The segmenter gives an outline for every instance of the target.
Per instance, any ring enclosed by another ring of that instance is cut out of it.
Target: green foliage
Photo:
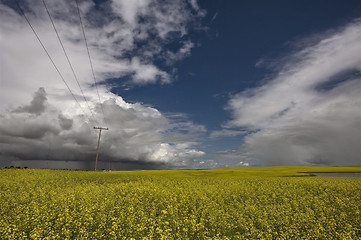
[[[162,171],[81,172],[77,171],[18,169],[0,169],[0,239],[7,239],[230,239],[361,239],[361,178],[303,177],[288,177],[292,176],[305,176],[304,172],[324,172],[361,171],[360,167],[328,168],[284,167],[268,168]]]

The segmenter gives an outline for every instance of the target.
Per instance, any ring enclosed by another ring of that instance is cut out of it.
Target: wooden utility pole
[[[95,167],[95,172],[97,169],[98,157],[100,145],[100,139],[102,130],[109,130],[108,128],[98,127],[94,127],[94,129],[99,129],[99,134],[97,148],[96,158]]]

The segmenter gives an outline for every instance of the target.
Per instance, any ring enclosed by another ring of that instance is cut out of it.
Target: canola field
[[[328,167],[324,168],[300,167],[272,167],[264,168],[160,171],[127,171],[97,172],[54,170],[16,169],[0,169],[0,239],[361,239],[361,178],[327,177],[306,176],[305,172],[361,172],[361,167]]]

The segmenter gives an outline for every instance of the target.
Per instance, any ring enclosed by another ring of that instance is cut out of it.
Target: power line
[[[73,67],[71,63],[67,53],[63,44],[56,28],[53,20],[50,13],[45,1],[46,0],[42,0],[43,3],[49,17],[53,27],[58,39],[63,51],[69,65],[73,74],[74,78],[76,81],[83,97],[93,118],[95,121],[96,123],[96,119],[93,113],[85,96],[80,84],[76,75]]]
[[[38,41],[47,55],[54,67],[58,73],[63,82],[66,86],[74,99],[78,104],[80,108],[83,112],[84,113],[84,117],[86,117],[93,126],[95,126],[91,119],[87,117],[85,116],[87,116],[79,102],[71,90],[69,86],[65,80],[63,76],[60,72],[58,68],[55,63],[51,57],[49,53],[40,39],[40,38],[31,24],[29,20],[26,16],[23,10],[17,0],[15,0],[15,2],[17,5],[21,13],[24,17],[28,24],[32,30]]]
[[[81,15],[78,3],[78,0],[75,0],[79,17],[80,23],[82,30],[85,43],[88,55],[89,61],[91,68],[92,73],[94,81],[98,96],[99,101],[103,115],[104,119],[104,121],[107,125],[106,120],[106,118],[104,112],[103,106],[100,97],[99,90],[98,90],[96,78],[94,72],[93,65],[91,59],[91,58],[87,41],[85,33],[84,26]]]
[[[88,45],[85,33],[84,26],[81,15],[79,7],[78,2],[79,1],[75,0],[76,5],[82,31],[85,43],[86,48],[88,55],[90,66],[94,81],[98,96],[99,101],[103,115],[105,124],[108,125],[107,122],[103,107],[100,97],[100,96],[95,75],[94,72],[93,64],[92,63]],[[99,153],[100,139],[102,130],[109,130],[108,128],[100,127],[94,127],[94,129],[99,129],[99,133],[97,149],[95,167],[95,172],[97,169],[98,157]]]

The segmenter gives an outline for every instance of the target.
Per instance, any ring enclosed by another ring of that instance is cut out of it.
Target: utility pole
[[[97,148],[96,158],[95,167],[95,172],[97,169],[98,157],[100,145],[100,139],[102,130],[109,130],[108,128],[98,127],[94,127],[94,129],[99,129],[99,134]]]

